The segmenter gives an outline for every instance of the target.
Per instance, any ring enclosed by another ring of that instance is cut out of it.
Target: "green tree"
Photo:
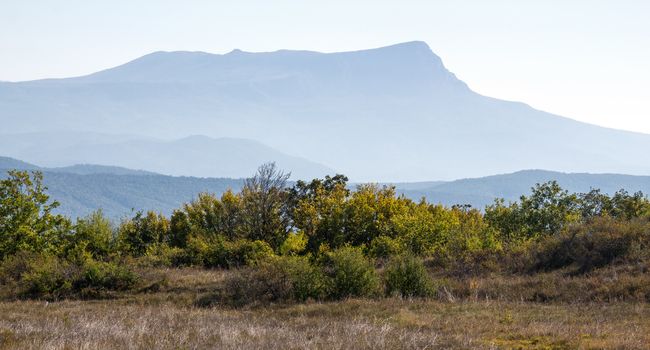
[[[0,181],[0,261],[21,250],[39,252],[47,252],[58,253],[65,235],[69,234],[71,225],[68,219],[60,215],[51,213],[59,204],[55,201],[50,201],[49,196],[45,193],[47,189],[43,184],[42,172],[33,172],[31,176],[28,172],[12,170],[8,172],[8,177]]]
[[[346,202],[350,193],[346,186],[347,178],[341,174],[333,177],[327,176],[323,179],[314,179],[309,184],[299,180],[289,193],[290,212],[293,226],[305,234],[308,240],[308,249],[313,252],[317,252],[322,243],[334,248],[344,245],[348,239],[345,234],[346,216]]]
[[[74,234],[71,238],[73,246],[80,247],[91,254],[93,258],[105,257],[110,253],[114,229],[109,219],[104,216],[102,210],[97,210],[85,217],[78,219],[74,227]]]
[[[592,218],[614,214],[613,209],[613,204],[611,199],[608,195],[604,194],[598,189],[591,189],[589,192],[580,194],[579,197],[579,205],[582,218],[587,220]]]
[[[452,228],[459,225],[458,218],[452,214],[450,210],[440,205],[432,205],[423,200],[416,204],[412,202],[408,209],[393,216],[391,220],[395,233],[395,237],[403,242],[404,246],[411,252],[417,255],[429,255],[443,247],[449,239]]]
[[[625,190],[618,190],[611,199],[612,205],[612,214],[616,217],[628,220],[650,214],[650,201],[645,197],[643,193],[639,191],[631,195]]]
[[[373,184],[359,185],[357,189],[351,196],[347,204],[347,225],[346,229],[349,242],[354,245],[367,245],[378,236],[383,235],[394,237],[397,233],[392,222],[395,217],[407,212],[412,201],[402,196],[398,197],[396,195],[394,186],[380,186]]]
[[[173,247],[186,248],[192,231],[192,228],[188,216],[186,212],[182,210],[174,210],[171,216],[170,221],[170,232],[169,245]]]
[[[486,220],[494,227],[500,230],[502,238],[507,241],[513,241],[557,234],[569,223],[578,222],[582,216],[578,196],[562,189],[555,180],[542,184],[536,184],[530,196],[521,196],[519,203],[512,203],[506,207],[502,199],[496,200],[494,204],[486,208]]]
[[[497,230],[502,241],[510,243],[517,242],[528,239],[528,231],[524,223],[524,218],[519,203],[510,203],[506,206],[504,199],[499,198],[494,201],[494,203],[486,207],[484,216],[489,225]]]
[[[170,222],[164,215],[149,211],[144,215],[140,210],[134,217],[123,222],[120,226],[118,232],[118,239],[120,248],[124,251],[136,256],[141,256],[145,254],[149,246],[159,243],[163,243],[169,240],[170,232]]]
[[[532,189],[532,193],[529,197],[523,196],[520,198],[521,208],[524,218],[524,222],[527,227],[529,236],[546,235],[550,235],[558,233],[567,223],[578,221],[579,217],[578,206],[578,200],[576,194],[569,194],[568,191],[562,189],[556,181],[551,181],[543,184],[538,184]]]

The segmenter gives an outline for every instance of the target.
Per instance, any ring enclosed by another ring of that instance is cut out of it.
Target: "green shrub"
[[[646,253],[650,248],[650,223],[644,220],[624,221],[608,217],[594,219],[589,223],[571,227],[560,234],[542,240],[532,247],[532,264],[531,269],[535,271],[556,269],[571,266],[577,267],[578,272],[585,272],[617,262],[634,262],[634,260],[643,260],[648,258]]]
[[[433,294],[433,283],[426,270],[423,261],[418,257],[410,256],[398,256],[391,259],[388,264],[385,271],[385,277],[386,291],[388,295],[398,295],[404,297],[425,297]]]
[[[216,303],[237,306],[275,302],[304,301],[308,299],[321,299],[325,296],[327,283],[320,269],[309,262],[307,257],[285,257],[275,256],[259,262],[254,266],[250,266],[239,269],[234,269],[229,273],[220,290],[215,293],[199,299],[198,304],[204,306]]]
[[[369,254],[376,258],[388,258],[395,255],[403,254],[405,249],[403,244],[397,239],[393,238],[383,235],[382,235],[372,240],[369,250]]]
[[[291,282],[293,293],[293,300],[304,301],[308,299],[321,299],[326,295],[329,284],[320,268],[314,265],[310,262],[308,257],[283,257],[268,260],[267,264],[274,264],[280,267],[288,276]]]
[[[40,255],[28,263],[27,270],[21,274],[17,282],[18,286],[17,294],[19,297],[34,298],[41,298],[49,300],[58,299],[68,296],[73,292],[73,282],[76,274],[78,274],[78,269],[74,266],[62,260],[50,255]]]
[[[190,236],[187,240],[186,246],[178,257],[176,264],[192,266],[199,265],[209,267],[217,266],[208,260],[212,252],[211,248],[213,245],[204,238],[195,236]]]
[[[213,241],[208,250],[205,261],[206,266],[211,267],[217,267],[230,268],[248,265],[255,265],[256,263],[274,255],[273,251],[268,243],[261,241],[252,241],[244,239],[240,239],[235,241],[230,241],[220,238]]]
[[[148,247],[144,256],[140,259],[140,263],[145,266],[160,267],[180,266],[185,265],[186,257],[186,253],[182,248],[171,247],[165,243],[157,243],[159,244],[154,244]]]
[[[247,265],[251,266],[263,261],[270,257],[274,256],[274,252],[269,243],[259,240],[250,241],[250,240],[241,239],[233,242],[231,250],[231,262],[230,266],[238,266]]]
[[[132,290],[139,283],[139,276],[126,266],[114,263],[91,261],[84,266],[82,272],[75,282],[74,287],[78,290],[86,292],[96,293],[107,290],[114,291]]]
[[[97,297],[106,291],[121,291],[133,289],[139,281],[139,276],[124,264],[102,262],[89,259],[80,264],[51,255],[21,252],[3,262],[0,268],[0,282],[5,290],[2,294],[6,297],[32,298],[54,300],[71,297]]]
[[[118,246],[122,251],[137,257],[145,254],[148,247],[151,245],[164,242],[169,240],[170,230],[170,222],[164,215],[149,211],[146,214],[140,211],[133,217],[122,222],[118,230]]]
[[[263,241],[254,241],[243,239],[232,241],[228,240],[221,236],[217,236],[212,238],[196,237],[191,237],[188,239],[187,248],[177,256],[176,262],[185,265],[202,265],[206,267],[212,267],[231,268],[249,265],[253,265],[275,255],[269,244]]]
[[[361,248],[346,246],[327,254],[325,261],[325,273],[331,280],[331,284],[329,296],[334,299],[339,299],[349,297],[353,297],[376,296],[379,292],[379,279],[372,263],[364,255]]]

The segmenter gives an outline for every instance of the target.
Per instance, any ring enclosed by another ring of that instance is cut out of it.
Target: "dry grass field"
[[[164,281],[135,294],[116,295],[111,300],[46,302],[42,301],[7,301],[0,303],[0,349],[231,349],[490,349],[650,349],[650,307],[648,303],[613,302],[591,303],[544,303],[461,299],[437,300],[402,300],[393,298],[372,300],[349,300],[338,302],[283,305],[256,305],[238,309],[221,306],[205,308],[195,306],[196,299],[216,288],[225,272],[194,269],[152,271],[150,278],[164,276]]]

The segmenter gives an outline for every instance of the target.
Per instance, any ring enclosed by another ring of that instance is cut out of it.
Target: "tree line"
[[[314,262],[350,248],[374,262],[397,257],[416,257],[427,260],[430,265],[465,272],[489,268],[490,264],[508,268],[518,264],[509,259],[525,250],[528,261],[523,265],[544,268],[578,262],[588,265],[627,253],[607,251],[585,263],[572,249],[582,240],[592,245],[593,230],[611,232],[614,223],[627,225],[620,235],[610,239],[626,246],[632,238],[646,245],[648,238],[647,223],[650,219],[650,200],[640,192],[631,194],[622,189],[611,196],[594,189],[586,193],[569,193],[553,181],[536,185],[517,202],[507,203],[501,198],[482,210],[465,205],[447,207],[422,200],[415,201],[396,194],[394,187],[364,184],[350,191],[347,177],[340,175],[288,184],[289,175],[277,169],[272,162],[261,166],[253,177],[246,180],[240,192],[227,191],[220,196],[204,192],[173,212],[170,217],[152,211],[136,213],[115,226],[99,210],[75,221],[52,212],[59,204],[49,199],[39,172],[10,171],[7,178],[0,182],[0,261],[17,264],[15,256],[50,257],[82,267],[77,277],[83,285],[92,273],[107,286],[115,284],[116,276],[133,277],[120,268],[128,258],[152,265],[177,266],[194,265],[225,268],[254,265],[270,257],[298,257]],[[605,248],[612,248],[609,240]]]

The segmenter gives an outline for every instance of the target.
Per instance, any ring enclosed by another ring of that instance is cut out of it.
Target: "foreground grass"
[[[46,348],[51,349],[201,349],[208,348],[231,349],[259,349],[318,348],[339,349],[416,348],[441,349],[445,348],[514,349],[650,349],[650,305],[646,303],[612,302],[590,303],[543,303],[459,298],[453,301],[382,299],[287,305],[255,306],[238,309],[224,307],[204,308],[196,307],[195,301],[203,294],[208,293],[221,283],[226,272],[184,269],[151,272],[150,280],[164,279],[134,294],[114,295],[115,299],[88,301],[67,301],[51,303],[40,301],[8,301],[0,303],[0,349]]]
[[[336,349],[456,348],[591,349],[644,349],[650,344],[650,309],[644,304],[568,305],[547,305],[526,303],[474,302],[452,303],[387,299],[379,301],[355,300],[333,303],[278,306],[242,310],[183,307],[173,303],[146,304],[135,300],[45,303],[41,302],[16,302],[0,304],[0,349],[38,348],[61,349],[152,349],[200,349],[204,348],[241,349],[331,348]]]

